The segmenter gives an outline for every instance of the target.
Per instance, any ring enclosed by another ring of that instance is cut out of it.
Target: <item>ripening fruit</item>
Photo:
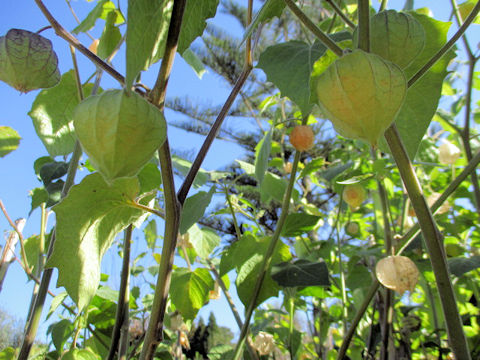
[[[345,231],[347,235],[355,237],[355,236],[359,235],[360,231],[360,226],[358,222],[354,221],[351,221],[347,223],[345,227]]]
[[[364,140],[373,146],[377,145],[379,139],[385,131],[393,122],[405,99],[407,87],[406,79],[403,72],[397,65],[374,54],[367,53],[361,50],[354,50],[352,53],[345,55],[334,62],[317,78],[316,91],[319,106],[323,113],[333,124],[337,132],[344,137]]]
[[[5,36],[0,37],[0,79],[21,92],[27,93],[32,90],[52,87],[60,81],[60,73],[58,69],[58,61],[56,53],[53,50],[51,41],[40,35],[26,30],[16,29],[10,29]]]
[[[297,151],[306,151],[312,148],[314,144],[314,140],[315,140],[313,131],[310,126],[304,125],[295,126],[291,133],[289,138],[290,142]]]
[[[93,166],[102,174],[106,181],[110,182],[118,178],[135,176],[152,157],[154,153],[163,143],[166,137],[166,124],[162,113],[154,106],[134,92],[128,93],[123,90],[110,90],[98,95],[88,97],[77,106],[73,115],[75,131],[84,151],[88,155]]]
[[[359,207],[365,200],[367,196],[367,193],[363,186],[357,183],[358,184],[350,184],[345,186],[343,192],[343,199],[350,207],[353,211],[359,208]]]
[[[419,275],[419,272],[417,267],[413,261],[407,257],[403,256],[391,256],[381,259],[376,266],[376,275],[379,282],[384,286],[389,289],[396,291],[401,295],[407,290],[411,292],[413,291],[417,283]]]
[[[461,152],[459,148],[453,144],[445,140],[444,140],[440,146],[438,156],[440,163],[448,165],[454,165],[456,161],[457,161],[461,154]]]
[[[97,54],[97,51],[99,43],[99,39],[94,39],[90,45],[88,49],[95,54]]]
[[[387,10],[378,13],[370,18],[370,52],[374,53],[404,69],[421,53],[425,45],[425,32],[421,23],[410,14],[393,10]],[[357,35],[357,31],[354,32],[354,40]]]

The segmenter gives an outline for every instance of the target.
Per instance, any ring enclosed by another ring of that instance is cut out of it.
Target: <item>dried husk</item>
[[[78,105],[73,115],[75,131],[84,151],[89,157],[92,164],[104,177],[106,181],[110,182],[118,178],[135,176],[140,170],[152,157],[154,153],[163,143],[166,137],[166,124],[162,113],[154,106],[134,92],[128,93],[123,90],[108,90],[99,95],[89,97]]]
[[[56,54],[53,50],[51,41],[40,35],[26,30],[18,29],[10,29],[5,36],[0,37],[0,79],[20,91],[25,93],[36,89],[54,87],[60,80],[60,73],[58,69],[58,59]]]
[[[389,289],[396,291],[401,295],[407,290],[411,292],[413,291],[417,283],[419,275],[418,269],[414,262],[410,258],[403,256],[390,256],[380,260],[376,266],[376,275],[379,282],[384,286]]]
[[[405,99],[407,88],[407,83],[404,73],[397,65],[374,54],[367,53],[361,50],[356,50],[340,58],[331,65],[317,78],[316,89],[318,103],[323,113],[333,124],[337,132],[345,137],[364,140],[373,146],[377,145],[379,139],[385,131],[393,122]]]

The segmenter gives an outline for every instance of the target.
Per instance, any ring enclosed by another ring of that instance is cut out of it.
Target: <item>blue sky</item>
[[[31,120],[27,114],[38,91],[22,95],[4,83],[0,83],[0,102],[2,109],[0,113],[0,125],[10,126],[19,132],[22,140],[18,149],[0,160],[0,196],[12,218],[27,217],[30,207],[29,190],[41,185],[33,172],[33,163],[36,158],[49,155],[35,133]],[[177,56],[172,76],[169,83],[168,96],[180,96],[188,94],[194,102],[222,105],[230,90],[229,86],[210,71],[204,75],[202,79],[198,79],[192,70]],[[21,28],[35,32],[48,24],[32,0],[18,0],[16,1],[4,1],[0,7],[0,35],[4,35],[10,28]],[[18,264],[13,264],[10,268],[0,298],[0,307],[23,319],[27,310],[31,294],[32,284],[26,282],[26,277]],[[215,170],[242,156],[241,149],[234,144],[216,141],[204,164],[206,170]],[[171,147],[181,151],[193,151],[199,148],[203,139],[199,136],[184,132],[170,127],[169,132]],[[45,30],[42,35],[52,40],[54,48],[58,55],[60,71],[64,73],[73,67],[68,47],[65,42],[57,37],[52,30]],[[52,0],[44,0],[46,4],[60,22],[69,30],[73,29],[76,23],[64,1]],[[230,326],[235,332],[237,328],[224,299],[212,303],[202,313],[206,319],[211,308],[215,310],[219,324]],[[450,0],[424,0],[415,2],[415,7],[430,6],[437,19],[447,20],[449,16]],[[28,219],[24,232],[26,237],[39,233],[39,211],[37,210]],[[70,2],[80,18],[84,18],[93,5],[84,0],[74,0]],[[113,274],[119,274],[119,264],[114,260],[115,254],[109,253],[104,260],[104,271]],[[79,64],[84,81],[96,69],[78,53]],[[221,13],[214,21],[220,26],[227,27],[231,33],[241,28]],[[142,78],[147,85],[152,85],[158,65]],[[123,51],[117,55],[114,64],[120,72],[124,72]],[[105,89],[119,86],[106,74],[101,85]],[[0,215],[0,230],[4,232],[11,229],[4,217]],[[235,124],[231,120],[229,126],[241,128],[250,124],[251,119],[243,119],[244,123]],[[391,0],[390,5],[395,8],[402,8],[404,0]],[[98,26],[90,33],[98,38],[102,27],[101,20]],[[477,30],[471,40],[473,47],[480,40]],[[172,120],[178,119],[179,115],[167,111],[167,119]],[[91,41],[87,36],[83,35],[79,38],[87,47]],[[144,243],[137,241],[135,250],[139,252]],[[50,288],[58,294],[61,290],[55,288],[55,278]],[[111,279],[113,283],[118,282],[118,275],[113,275]],[[54,220],[52,215],[50,225]]]

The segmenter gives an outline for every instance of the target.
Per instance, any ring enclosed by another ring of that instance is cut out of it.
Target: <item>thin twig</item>
[[[334,0],[325,0],[333,9],[334,10],[336,15],[337,15],[344,21],[346,25],[352,29],[354,29],[356,26],[347,16],[340,8]]]
[[[125,86],[125,79],[123,76],[107,63],[101,59],[95,54],[82,44],[56,20],[41,0],[34,0],[37,5],[41,11],[47,19],[55,31],[56,34],[63,39],[73,46],[89,59],[95,64],[109,74],[121,84]]]
[[[0,198],[0,208],[11,227],[14,229],[18,236],[20,244],[21,250],[22,261],[24,264],[25,268],[27,271],[27,273],[31,273],[31,269],[28,264],[28,261],[24,245],[24,238],[22,233],[17,226],[18,225],[14,222],[13,222],[8,213],[4,205],[2,200]]]
[[[410,87],[417,81],[447,52],[465,32],[469,26],[473,21],[480,10],[480,1],[477,1],[477,3],[474,7],[469,15],[465,21],[462,25],[447,43],[435,54],[432,57],[421,69],[408,80],[408,87]]]
[[[339,57],[343,55],[343,50],[326,34],[316,25],[312,22],[308,16],[297,6],[293,0],[283,0],[290,9],[305,26],[319,39],[322,43]]]
[[[109,360],[113,360],[118,349],[122,326],[123,327],[126,322],[128,328],[129,296],[130,263],[130,254],[132,237],[133,225],[130,224],[124,232],[123,258],[121,276],[121,280],[118,298],[114,329],[112,331],[111,343],[107,359]]]

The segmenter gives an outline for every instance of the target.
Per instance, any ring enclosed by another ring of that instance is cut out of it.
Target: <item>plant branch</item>
[[[367,295],[366,295],[362,304],[358,310],[352,322],[352,323],[345,336],[340,349],[337,356],[337,360],[344,360],[347,351],[350,343],[355,333],[357,327],[364,315],[371,301],[375,295],[380,285],[377,279],[375,278],[372,283],[368,291]]]
[[[354,29],[356,26],[347,16],[340,8],[334,0],[325,0],[333,9],[336,14],[344,21],[346,25],[352,29]]]
[[[123,76],[107,63],[101,59],[82,44],[56,20],[44,4],[42,0],[34,0],[37,5],[46,18],[49,22],[57,35],[66,41],[73,46],[100,68],[109,74],[120,83],[125,86],[125,79]]]
[[[201,147],[197,155],[178,192],[178,199],[181,204],[183,204],[186,198],[196,176],[209,150],[219,131],[221,126],[236,98],[247,79],[251,71],[252,67],[247,65],[245,69],[242,72],[240,76],[217,117]]]
[[[470,360],[470,355],[467,342],[464,334],[461,320],[456,303],[455,294],[450,280],[445,253],[443,246],[443,240],[424,197],[413,167],[399,135],[395,125],[393,125],[385,131],[385,137],[396,163],[419,222],[423,234],[441,298],[444,315],[447,327],[447,331],[450,345],[456,358]]]
[[[340,57],[343,55],[343,51],[330,37],[314,24],[304,12],[297,6],[293,0],[284,0],[285,3],[296,16],[324,45],[338,56]]]
[[[246,310],[245,319],[235,351],[233,360],[239,360],[243,346],[244,346],[246,338],[249,328],[249,324],[254,310],[257,304],[257,300],[264,280],[270,267],[274,252],[275,249],[280,239],[280,235],[288,214],[289,210],[292,192],[295,182],[296,174],[301,153],[300,151],[296,151],[288,185],[284,197],[281,209],[281,214],[276,225],[275,231],[271,238],[269,246],[264,256],[263,262],[259,271],[257,280],[252,295],[250,302]]]
[[[370,5],[370,0],[358,0],[358,48],[366,52],[370,52],[370,15],[369,11]]]
[[[469,15],[464,22],[457,31],[447,43],[435,54],[432,57],[421,69],[408,80],[408,87],[410,87],[417,81],[450,49],[455,43],[465,32],[469,26],[473,21],[480,10],[480,0],[476,4]]]
[[[112,332],[111,343],[108,356],[107,357],[108,360],[113,360],[119,346],[121,330],[126,321],[128,325],[129,299],[129,290],[130,268],[130,257],[133,226],[131,223],[124,232],[123,261],[122,266],[120,286],[114,328]]]
[[[38,328],[50,282],[51,277],[53,272],[53,268],[47,268],[43,272],[31,316],[28,320],[28,322],[18,360],[27,360],[37,333]],[[72,156],[70,160],[64,185],[61,194],[61,199],[65,198],[68,192],[73,185],[79,163],[80,158],[82,154],[82,149],[78,139],[75,143]],[[52,234],[49,246],[47,252],[47,259],[52,254],[56,237],[55,229]],[[82,85],[79,76],[76,76],[76,85],[79,96],[82,96]],[[79,74],[75,54],[72,50],[71,54],[74,67],[76,74]],[[92,94],[96,93],[98,87],[94,87]],[[38,4],[38,2],[43,5],[40,0],[35,0]]]
[[[149,360],[153,359],[156,347],[163,338],[163,324],[169,291],[181,211],[181,205],[175,193],[175,184],[168,137],[158,151],[161,169],[165,206],[165,221],[164,240],[152,307],[149,324],[146,332],[140,360]],[[150,101],[162,111],[164,110],[165,97],[169,78],[177,48],[186,2],[186,0],[175,0],[174,3],[162,62],[156,82],[154,87],[149,95]]]
[[[25,249],[24,244],[24,238],[22,232],[17,225],[17,223],[12,221],[4,205],[2,200],[0,198],[0,208],[2,211],[5,217],[10,225],[14,230],[17,233],[20,244],[21,251],[22,261],[27,271],[27,273],[31,273],[31,268],[29,267]]]
[[[430,209],[433,214],[437,213],[436,212],[447,199],[458,187],[476,168],[480,162],[480,150],[477,153],[467,165],[464,169],[448,186],[441,195],[432,205]],[[403,235],[399,242],[402,246],[396,254],[399,255],[407,248],[411,241],[419,233],[420,227],[417,222],[413,227],[409,229],[407,233]]]
[[[241,330],[243,326],[243,323],[233,300],[227,288],[225,283],[221,277],[213,263],[207,258],[207,262],[210,267],[210,271],[211,271],[224,294],[236,321],[239,328]],[[253,348],[253,345],[250,338],[248,336],[246,345],[249,352],[250,357],[254,360],[259,360],[256,352]]]

